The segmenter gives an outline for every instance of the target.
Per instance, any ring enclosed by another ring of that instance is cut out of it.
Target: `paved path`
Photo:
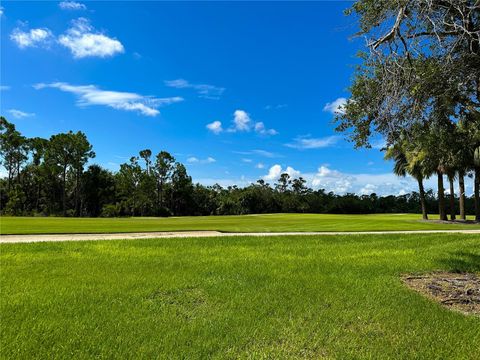
[[[18,243],[41,242],[72,241],[103,240],[136,239],[165,238],[207,237],[249,236],[281,236],[304,235],[356,235],[405,234],[421,234],[444,233],[480,234],[480,229],[460,230],[429,230],[407,231],[376,231],[354,232],[276,232],[232,233],[213,231],[194,231],[172,232],[154,232],[132,233],[118,233],[96,234],[78,234],[28,235],[0,235],[0,243]]]

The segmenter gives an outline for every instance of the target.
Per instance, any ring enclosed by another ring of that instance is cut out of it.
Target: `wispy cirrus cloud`
[[[87,9],[86,5],[83,4],[78,2],[72,1],[63,1],[58,4],[61,9],[64,10],[85,10]]]
[[[43,83],[35,84],[34,89],[54,88],[62,91],[71,93],[77,96],[77,105],[81,106],[100,105],[109,107],[117,110],[134,111],[146,116],[156,116],[160,113],[158,107],[183,101],[183,98],[179,97],[158,98],[151,96],[146,96],[130,92],[126,92],[102,90],[94,85],[73,85],[63,82],[58,82],[47,84]]]
[[[233,151],[233,153],[243,155],[257,155],[263,157],[270,158],[274,158],[281,157],[281,156],[275,153],[264,150],[258,149],[253,149],[255,150],[243,151]]]
[[[275,105],[267,105],[263,108],[266,110],[277,110],[285,108],[289,105],[286,104],[279,104]]]
[[[115,54],[124,52],[124,48],[121,42],[95,30],[88,19],[84,18],[79,18],[72,21],[72,27],[67,30],[66,33],[58,37],[58,42],[63,46],[70,50],[74,58],[96,57],[100,57],[102,58],[114,56]]]
[[[25,31],[19,28],[15,28],[10,35],[10,39],[21,49],[32,47],[45,47],[49,45],[53,39],[53,35],[51,31],[47,28],[36,28]]]
[[[207,84],[194,84],[184,79],[177,79],[173,80],[167,80],[164,82],[166,86],[175,88],[180,89],[194,89],[198,93],[199,97],[216,100],[218,100],[224,92],[225,88]]]
[[[208,157],[204,159],[201,159],[193,156],[186,159],[187,163],[192,164],[210,164],[216,162],[216,159],[212,157]]]
[[[26,112],[16,109],[10,109],[6,111],[13,117],[17,119],[23,119],[21,118],[31,117],[35,116],[35,113],[30,113]]]
[[[0,91],[5,91],[10,90],[11,87],[6,85],[0,85]]]
[[[344,112],[344,107],[347,102],[347,99],[343,97],[340,97],[335,100],[331,102],[326,104],[323,109],[323,111],[329,112],[333,114],[343,114]]]
[[[338,143],[341,138],[340,136],[331,136],[319,138],[314,138],[307,136],[302,136],[295,138],[293,143],[288,143],[284,145],[291,148],[302,149],[312,149],[325,148],[330,147]]]

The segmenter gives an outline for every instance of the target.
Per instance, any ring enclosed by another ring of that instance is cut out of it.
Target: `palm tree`
[[[475,220],[480,223],[480,146],[479,146],[475,149],[474,154],[474,166],[475,176],[474,187],[475,209]]]
[[[456,176],[456,169],[453,167],[446,169],[446,173],[449,183],[449,194],[450,220],[452,221],[456,220],[455,198],[455,194],[454,183]]]
[[[447,171],[448,160],[451,158],[448,153],[450,136],[449,138],[449,129],[443,124],[437,123],[433,123],[425,126],[422,130],[415,133],[417,141],[419,142],[425,168],[425,172],[428,174],[437,174],[438,206],[440,220],[444,221],[448,220],[446,212],[445,201],[444,181],[443,176]]]
[[[455,148],[455,166],[458,175],[459,193],[459,218],[464,221],[466,220],[465,203],[465,183],[464,178],[470,170],[473,161],[471,148],[469,145],[469,130],[467,125],[465,119],[461,119],[457,124],[455,135],[455,139],[456,143]]]
[[[408,142],[404,141],[401,141],[387,148],[385,156],[385,159],[394,161],[394,165],[393,172],[398,176],[404,177],[408,174],[418,181],[419,193],[422,212],[422,217],[424,220],[428,220],[427,208],[426,207],[425,192],[423,183],[424,177],[424,170],[420,159],[414,151],[410,152],[406,151]]]
[[[475,220],[480,222],[480,113],[476,112],[468,115],[466,117],[461,123],[463,138],[462,137],[464,148],[464,165],[467,170],[473,170],[474,174],[474,193],[475,215]]]

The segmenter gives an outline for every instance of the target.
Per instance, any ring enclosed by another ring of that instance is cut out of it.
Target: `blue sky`
[[[417,189],[412,179],[399,179],[391,174],[391,163],[385,162],[379,149],[357,150],[334,130],[333,113],[348,95],[348,86],[357,60],[354,54],[364,46],[363,39],[351,39],[356,29],[355,20],[342,14],[351,2],[156,2],[24,2],[2,1],[1,30],[1,111],[24,135],[46,137],[62,131],[80,130],[86,133],[98,156],[92,162],[113,170],[141,149],[150,148],[155,153],[165,149],[186,165],[194,180],[205,184],[244,185],[261,177],[273,183],[282,171],[307,178],[310,186],[338,192],[397,194]]]

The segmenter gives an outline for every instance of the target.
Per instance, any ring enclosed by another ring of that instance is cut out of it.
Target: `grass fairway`
[[[70,233],[105,233],[128,232],[171,231],[202,230],[215,230],[229,232],[271,232],[294,231],[378,231],[413,230],[468,229],[480,229],[480,224],[450,224],[420,221],[421,215],[411,214],[340,215],[323,214],[267,214],[263,215],[223,216],[188,217],[156,218],[89,218],[33,217],[2,217],[0,221],[0,234],[47,234]]]
[[[401,273],[440,270],[456,270],[480,272],[480,235],[429,234],[425,235],[406,235],[304,236],[253,238],[163,239],[150,240],[15,244],[1,244],[1,358],[120,358],[186,358],[270,358],[407,359],[479,359],[480,319],[447,310],[403,286],[399,277]]]

